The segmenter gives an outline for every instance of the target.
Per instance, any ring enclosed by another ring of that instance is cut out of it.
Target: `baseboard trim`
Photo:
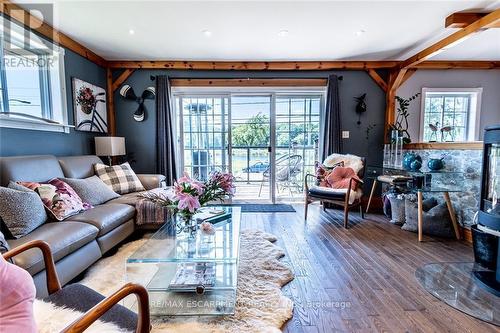
[[[473,242],[472,237],[472,233],[471,229],[462,227],[461,228],[463,239],[465,241],[468,243],[472,244]]]

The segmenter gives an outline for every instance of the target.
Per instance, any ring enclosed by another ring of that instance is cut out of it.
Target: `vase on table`
[[[196,232],[197,228],[197,223],[193,217],[196,213],[196,209],[193,213],[188,210],[184,210],[182,211],[178,211],[176,214],[176,226],[177,232],[178,234],[183,232],[193,234]]]

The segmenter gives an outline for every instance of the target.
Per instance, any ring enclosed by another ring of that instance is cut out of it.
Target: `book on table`
[[[215,263],[211,262],[195,262],[193,263],[189,262],[187,263],[180,263],[178,266],[174,277],[171,281],[168,288],[172,291],[194,292],[196,288],[201,286],[205,289],[209,289],[215,285]]]

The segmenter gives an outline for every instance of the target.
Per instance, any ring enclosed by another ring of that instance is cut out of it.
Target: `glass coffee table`
[[[214,234],[206,234],[199,229],[194,232],[184,231],[179,231],[173,217],[168,221],[126,260],[126,278],[128,282],[138,283],[146,287],[149,293],[150,313],[154,316],[175,316],[184,315],[193,316],[234,314],[236,299],[237,278],[238,272],[241,209],[237,207],[216,207],[225,210],[229,214],[223,219],[214,223]],[[123,305],[133,309],[137,306],[132,299],[128,305],[126,300]]]

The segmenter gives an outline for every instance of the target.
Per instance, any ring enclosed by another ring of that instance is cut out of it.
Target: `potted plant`
[[[403,137],[403,143],[406,144],[411,142],[411,138],[408,129],[409,124],[408,121],[409,113],[408,109],[412,101],[416,99],[421,93],[417,93],[409,98],[404,98],[397,95],[395,98],[398,104],[397,113],[396,119],[394,124],[389,124],[389,132],[396,131],[397,133],[397,137]],[[393,140],[396,135],[391,133],[391,140]]]

